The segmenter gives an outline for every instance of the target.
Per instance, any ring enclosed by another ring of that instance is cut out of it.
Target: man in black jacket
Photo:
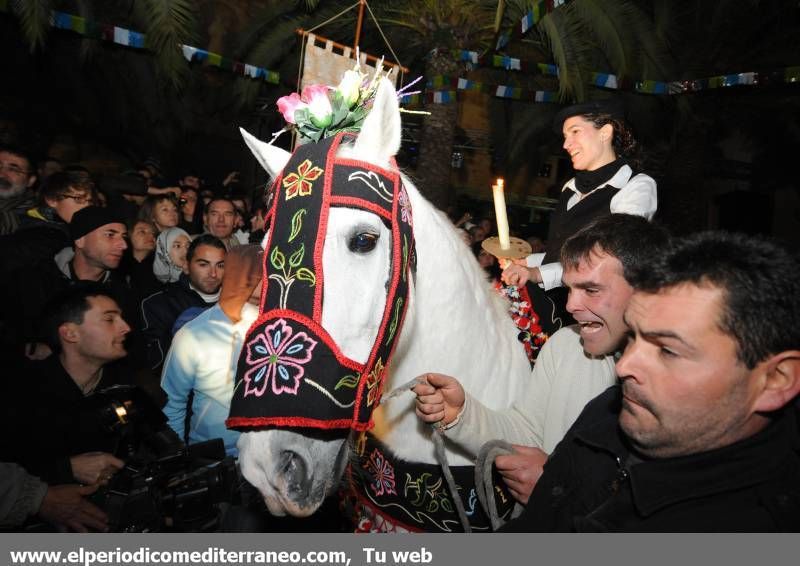
[[[508,530],[557,531],[800,531],[800,432],[795,401],[800,391],[800,269],[797,258],[770,242],[756,238],[710,232],[686,238],[632,279],[635,292],[624,317],[631,330],[627,347],[616,368],[622,385],[613,387],[591,402],[552,454],[521,518],[508,525]]]
[[[74,213],[69,224],[70,239],[73,245],[60,251],[45,265],[32,266],[17,271],[5,281],[6,299],[0,306],[0,326],[2,330],[2,348],[14,359],[22,355],[22,345],[26,345],[26,354],[36,359],[42,359],[50,352],[42,346],[42,337],[39,332],[43,306],[60,293],[82,281],[96,282],[104,286],[115,298],[122,308],[127,321],[136,321],[136,304],[130,300],[130,288],[117,269],[127,244],[127,229],[124,223],[107,209],[95,206],[88,206]]]
[[[144,299],[141,304],[142,332],[146,351],[143,363],[150,370],[160,373],[161,367],[172,340],[175,325],[181,315],[187,311],[187,316],[197,315],[203,310],[212,306],[217,302],[223,274],[226,249],[221,240],[209,234],[204,234],[194,239],[187,250],[187,266],[184,273],[177,282],[166,285],[164,289]]]
[[[23,375],[13,376],[6,385],[12,392],[3,399],[3,417],[10,423],[12,416],[17,430],[3,439],[4,459],[19,463],[29,472],[52,484],[71,483],[93,484],[107,482],[125,463],[115,456],[119,437],[89,408],[88,400],[94,393],[112,385],[131,385],[133,378],[122,370],[109,364],[126,356],[125,343],[130,327],[123,318],[120,307],[106,288],[96,283],[83,282],[65,291],[46,306],[48,344],[54,353],[44,360],[33,363]]]

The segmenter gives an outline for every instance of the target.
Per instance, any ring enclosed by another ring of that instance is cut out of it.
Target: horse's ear
[[[372,108],[365,120],[355,144],[354,153],[387,165],[390,158],[396,155],[399,150],[401,142],[401,123],[399,107],[396,91],[388,79],[382,77],[377,90]]]
[[[242,128],[239,129],[247,145],[258,161],[267,172],[272,179],[275,179],[284,168],[292,155],[283,149],[264,142],[252,135]]]

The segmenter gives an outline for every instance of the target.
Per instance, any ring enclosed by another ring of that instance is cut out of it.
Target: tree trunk
[[[420,143],[418,164],[416,171],[417,185],[421,192],[438,207],[444,209],[450,201],[451,193],[450,179],[452,150],[457,123],[457,103],[453,99],[451,102],[439,104],[429,103],[425,109],[431,114],[424,117]],[[434,50],[429,56],[426,66],[426,80],[438,75],[456,77],[459,70],[459,63],[454,61],[448,50]]]

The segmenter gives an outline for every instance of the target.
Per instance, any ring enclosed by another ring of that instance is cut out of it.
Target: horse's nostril
[[[305,461],[296,453],[292,451],[282,451],[279,471],[284,478],[286,487],[288,494],[294,499],[306,499],[310,488],[311,481],[307,474],[307,467]]]

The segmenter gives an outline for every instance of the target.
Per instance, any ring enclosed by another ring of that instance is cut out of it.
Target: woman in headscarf
[[[160,232],[156,241],[156,249],[153,270],[155,276],[162,283],[177,282],[186,265],[186,253],[191,240],[187,232],[181,228],[173,227]]]

